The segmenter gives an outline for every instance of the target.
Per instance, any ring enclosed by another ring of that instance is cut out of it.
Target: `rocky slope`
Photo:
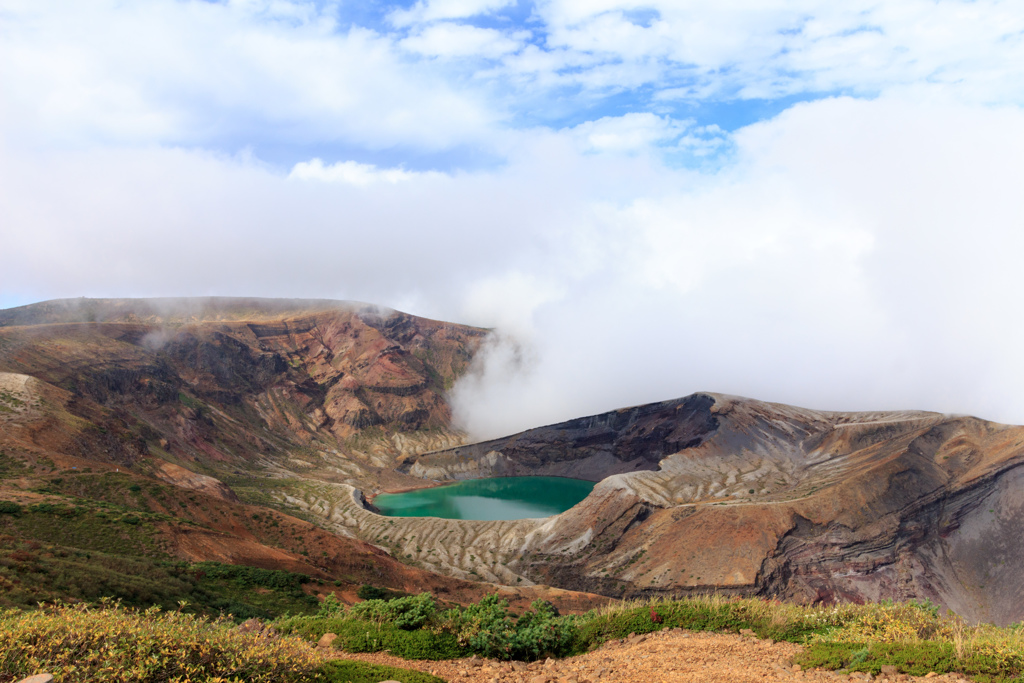
[[[549,426],[504,439],[408,458],[398,466],[403,471],[439,480],[507,474],[563,474],[600,481],[587,499],[556,518],[509,523],[385,519],[338,497],[327,515],[367,539],[385,540],[428,566],[460,576],[468,568],[455,549],[467,547],[487,573],[505,580],[534,581],[611,595],[676,594],[714,590],[809,601],[929,598],[969,618],[1004,624],[1024,619],[1024,537],[1019,532],[1024,521],[1024,429],[971,418],[919,412],[837,413],[808,410],[713,394],[699,395]]]
[[[0,372],[28,375],[69,394],[69,412],[105,416],[110,431],[120,425],[133,435],[107,447],[109,460],[131,468],[148,456],[194,464],[215,471],[248,470],[314,471],[327,478],[359,477],[392,464],[396,456],[461,443],[462,435],[450,429],[451,414],[443,393],[467,367],[486,331],[343,302],[272,300],[203,299],[195,300],[64,300],[0,311]]]
[[[0,312],[0,500],[41,501],[101,499],[173,517],[161,530],[166,546],[178,557],[289,567],[357,584],[375,574],[385,586],[473,592],[471,580],[503,584],[534,595],[544,584],[575,592],[560,595],[581,607],[601,596],[664,595],[719,591],[812,601],[930,598],[972,619],[1007,623],[1024,619],[1024,429],[971,418],[919,412],[833,413],[706,393],[561,423],[474,445],[452,428],[444,391],[466,370],[486,331],[340,302],[208,299],[59,301]],[[598,482],[589,498],[561,515],[541,520],[490,522],[380,517],[367,507],[362,493],[476,477],[535,474],[569,476]]]
[[[462,602],[477,599],[494,587],[439,575],[398,561],[376,546],[344,534],[336,535],[273,506],[277,490],[301,488],[308,482],[348,482],[366,486],[404,483],[410,478],[390,469],[398,456],[460,443],[465,436],[450,428],[450,412],[443,393],[466,368],[486,331],[343,302],[270,300],[206,299],[198,300],[65,300],[0,311],[0,499],[26,505],[45,504],[91,516],[95,503],[141,514],[169,556],[192,561],[209,560],[296,571],[334,582],[346,596],[363,582],[413,592],[429,589],[442,599]],[[603,599],[540,587],[510,591],[509,599],[523,604],[543,596],[569,609],[589,608]],[[90,551],[92,540],[49,530],[19,539]],[[0,513],[0,533],[17,540],[28,531]]]

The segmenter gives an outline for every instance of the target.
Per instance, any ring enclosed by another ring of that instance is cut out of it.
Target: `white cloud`
[[[506,1],[422,2],[392,16],[394,32],[346,24],[343,5],[287,0],[214,3],[162,0],[5,3],[0,27],[0,227],[3,231],[2,297],[193,295],[333,296],[415,307],[413,312],[502,329],[476,374],[454,396],[463,422],[484,435],[706,388],[825,408],[931,408],[1024,422],[1024,363],[1018,351],[1024,293],[1017,257],[1024,249],[1024,113],[1024,13],[1017,2],[995,0],[826,3],[820,0],[708,3],[557,0],[538,4],[527,25],[503,17]],[[648,95],[659,105],[835,90],[873,97],[817,100],[728,135],[718,128],[644,111]],[[463,153],[499,160],[483,171],[424,172],[425,159]],[[725,148],[711,171],[666,167],[673,154],[708,155]],[[296,147],[289,172],[259,162],[263,144]],[[379,165],[321,159],[372,158],[353,150],[379,152]],[[454,22],[485,15],[501,30]],[[208,150],[247,147],[255,154],[231,157]],[[528,122],[547,120],[573,121],[558,131]]]
[[[682,122],[648,113],[631,113],[617,117],[604,117],[598,120],[585,122],[574,127],[571,132],[578,140],[584,150],[594,152],[630,152],[647,151],[656,144],[679,138],[690,122]]]
[[[974,102],[1024,102],[1024,13],[1015,0],[949,0],[938,3],[926,0],[879,3],[867,0],[839,3],[814,0],[765,2],[750,0],[726,3],[697,3],[675,0],[582,2],[578,0],[552,0],[538,4],[538,14],[546,24],[548,47],[603,56],[603,63],[619,63],[621,73],[632,73],[626,66],[647,71],[648,83],[668,89],[676,98],[693,90],[702,94],[769,98],[795,93],[843,90],[872,93],[928,82]],[[630,12],[643,9],[652,17],[648,22],[636,24]],[[570,75],[586,85],[584,73]]]
[[[128,4],[105,0],[69,4],[44,0],[2,15],[4,40],[0,42],[0,62],[5,63],[0,98],[6,133],[48,144],[136,144],[241,145],[265,142],[296,144],[342,142],[372,149],[401,145],[424,149],[444,149],[468,143],[484,144],[498,117],[478,92],[449,84],[446,74],[410,62],[390,37],[360,27],[341,28],[326,8],[321,12],[308,2],[240,3],[175,2],[168,0]]]
[[[1024,422],[1024,404],[1016,390],[1024,379],[1024,364],[1016,347],[1024,326],[1013,312],[1024,306],[1024,275],[1016,263],[1024,244],[1024,208],[1017,188],[1024,186],[1024,114],[1018,109],[990,109],[884,99],[871,102],[839,99],[798,106],[776,119],[745,129],[736,137],[737,164],[721,172],[676,177],[675,187],[662,186],[625,203],[595,203],[587,235],[601,253],[594,268],[563,279],[564,296],[534,308],[532,362],[510,376],[506,348],[495,349],[497,361],[480,360],[480,373],[459,386],[454,399],[465,424],[478,434],[492,436],[560,419],[701,390],[720,391],[821,408],[844,409],[916,408],[973,414],[1016,423]]]
[[[395,10],[389,14],[389,20],[396,26],[404,27],[414,24],[440,20],[464,19],[490,13],[513,4],[515,0],[420,0],[408,10]]]
[[[490,59],[496,59],[521,48],[523,39],[529,35],[521,32],[510,36],[494,29],[478,28],[473,26],[444,22],[430,25],[419,32],[401,41],[398,45],[411,52],[436,57],[470,57]]]
[[[1016,341],[1024,334],[1024,277],[1017,261],[1023,250],[1024,114],[1018,109],[913,102],[895,98],[861,101],[844,98],[796,106],[776,119],[743,129],[735,137],[734,164],[714,173],[665,168],[648,154],[581,152],[574,130],[517,134],[508,165],[485,173],[410,174],[399,182],[298,182],[253,162],[170,148],[26,152],[18,148],[0,148],[0,206],[5,228],[1,292],[31,292],[35,298],[87,295],[195,295],[334,296],[392,304],[416,302],[416,313],[504,329],[507,335],[481,363],[487,371],[461,385],[455,399],[461,419],[479,434],[507,432],[568,417],[703,390],[717,390],[827,409],[927,408],[1024,423],[1024,365]]]
[[[362,187],[378,182],[397,183],[410,180],[425,174],[410,172],[400,168],[389,168],[381,169],[371,164],[364,164],[353,161],[345,161],[325,166],[322,160],[317,157],[307,162],[300,162],[295,165],[289,175],[290,179],[305,180],[312,180],[326,182],[340,182]]]

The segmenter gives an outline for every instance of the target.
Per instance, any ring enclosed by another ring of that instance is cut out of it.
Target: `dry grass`
[[[211,683],[234,681],[287,683],[308,678],[321,663],[321,659],[308,643],[296,638],[244,633],[228,621],[205,619],[178,612],[161,612],[158,607],[140,611],[125,609],[113,602],[99,607],[58,604],[31,611],[9,610],[0,613],[0,681],[6,682],[44,671],[53,674],[57,683],[100,680],[112,683],[170,682],[181,683],[200,681]]]

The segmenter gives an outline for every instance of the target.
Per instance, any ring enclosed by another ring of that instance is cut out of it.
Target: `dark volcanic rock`
[[[530,430],[513,436],[435,452],[408,459],[399,466],[399,471],[435,480],[480,478],[494,476],[559,476],[598,481],[614,474],[657,469],[659,461],[667,455],[699,445],[717,429],[718,421],[711,411],[715,399],[708,395],[696,394],[686,398],[619,410]]]

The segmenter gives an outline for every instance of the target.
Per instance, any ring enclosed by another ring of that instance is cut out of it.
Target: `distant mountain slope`
[[[110,458],[128,466],[148,454],[177,461],[194,461],[220,471],[230,465],[265,469],[269,462],[288,470],[333,469],[335,476],[359,476],[371,468],[387,467],[398,454],[458,443],[463,437],[450,429],[450,411],[443,393],[467,367],[486,331],[345,302],[213,298],[177,300],[60,300],[0,311],[0,371],[29,375],[72,393],[71,412],[105,408],[135,436],[111,450]]]
[[[535,429],[503,439],[410,457],[398,466],[403,471],[440,480],[510,474],[560,474],[600,481],[589,498],[560,516],[522,527],[491,546],[517,548],[514,554],[492,558],[494,563],[535,581],[611,595],[664,594],[718,590],[812,601],[930,598],[971,618],[1011,624],[1024,617],[1024,429],[971,418],[920,412],[840,413],[816,411],[714,394],[697,394],[683,399],[622,410]],[[485,523],[468,523],[465,535],[485,534]],[[352,515],[354,526],[373,529],[373,519]],[[423,533],[410,527],[409,532],[423,547]]]

